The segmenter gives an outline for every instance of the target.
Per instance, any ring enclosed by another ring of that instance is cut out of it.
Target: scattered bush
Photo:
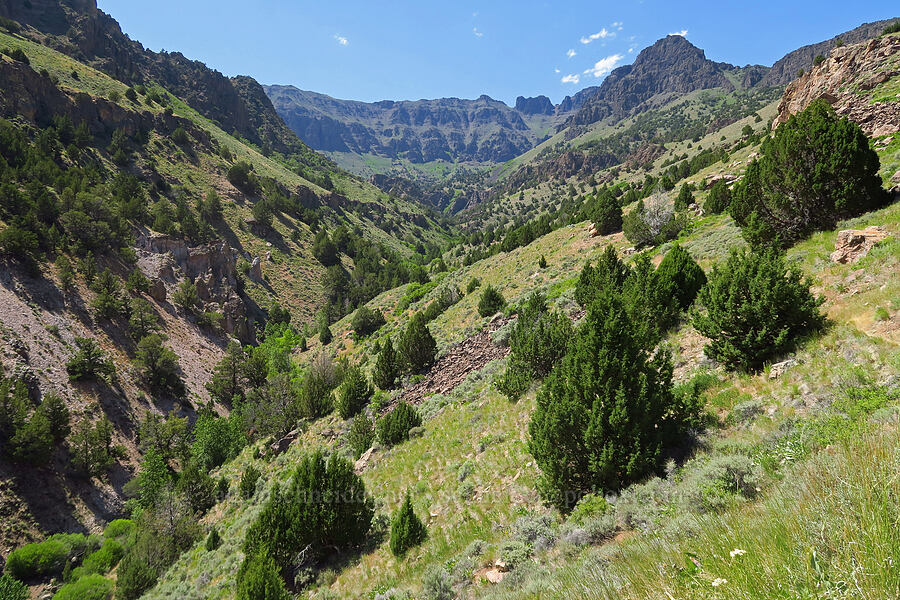
[[[76,581],[62,586],[53,597],[53,600],[111,600],[113,593],[114,585],[113,581],[98,574],[91,574],[80,578]]]
[[[466,293],[470,294],[480,287],[481,283],[478,278],[472,277],[467,284]]]
[[[379,420],[377,424],[377,435],[380,442],[386,446],[390,447],[406,441],[409,437],[409,432],[413,427],[417,427],[421,425],[422,421],[420,416],[414,407],[405,402],[400,402],[397,406]]]
[[[743,454],[713,456],[707,459],[699,459],[685,466],[684,471],[686,473],[679,487],[682,491],[682,500],[693,510],[699,512],[719,512],[741,499],[751,499],[757,495],[761,481],[760,470],[753,460]]]
[[[4,573],[0,575],[0,597],[4,600],[29,600],[30,596],[28,587],[23,583],[14,578],[7,573]]]
[[[237,584],[236,599],[241,600],[289,600],[292,596],[287,590],[281,577],[278,567],[270,556],[260,553],[246,557],[237,574]]]
[[[261,476],[261,472],[252,465],[245,468],[240,481],[239,488],[242,498],[247,499],[251,498],[255,494],[257,483]]]
[[[361,306],[356,312],[351,322],[351,327],[358,338],[363,338],[373,333],[386,324],[385,316],[379,311],[373,310],[365,306]]]
[[[96,547],[96,539],[88,538],[81,534],[54,534],[44,541],[25,545],[11,552],[6,561],[5,572],[19,580],[29,580],[35,578],[59,575],[70,558],[84,554],[88,549]]]
[[[483,291],[478,304],[478,312],[483,317],[488,317],[492,316],[501,310],[505,306],[506,302],[502,294],[497,289],[489,284]]]
[[[787,351],[796,343],[798,337],[821,328],[824,324],[824,318],[818,310],[823,301],[810,292],[810,283],[803,279],[799,269],[795,267],[787,268],[783,258],[775,252],[733,251],[724,265],[715,267],[706,286],[699,292],[698,301],[704,310],[696,310],[693,317],[694,327],[712,341],[704,348],[707,355],[732,370],[758,371],[766,361]]]
[[[395,514],[391,524],[390,547],[392,553],[396,556],[403,557],[409,549],[422,543],[427,535],[427,530],[414,511],[409,493],[407,493],[404,501]]]
[[[423,594],[425,600],[453,600],[457,597],[453,589],[451,577],[443,567],[436,565],[431,565],[425,572],[423,579]]]

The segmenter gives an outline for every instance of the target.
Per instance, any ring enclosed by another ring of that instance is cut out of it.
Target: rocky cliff
[[[817,99],[823,99],[829,102],[839,114],[845,115],[859,125],[868,136],[877,137],[900,131],[900,98],[895,94],[883,93],[885,86],[900,83],[900,35],[891,35],[873,39],[863,43],[833,48],[825,60],[792,82],[787,88],[778,109],[778,114],[772,125],[776,127]]]

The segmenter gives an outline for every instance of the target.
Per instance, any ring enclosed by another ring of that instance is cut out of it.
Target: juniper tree
[[[810,292],[810,282],[805,280],[797,267],[786,267],[783,257],[773,250],[759,252],[734,250],[723,266],[714,267],[707,284],[701,290],[697,299],[701,309],[696,310],[693,317],[694,327],[712,341],[704,348],[707,355],[732,370],[755,371],[761,368],[766,361],[789,350],[801,336],[824,326],[824,318],[818,309],[824,300],[816,297]]]
[[[370,398],[373,391],[366,376],[360,367],[355,365],[348,368],[345,372],[343,381],[337,393],[336,409],[343,419],[348,419],[354,416],[364,409]]]
[[[415,314],[411,319],[399,342],[398,349],[405,370],[413,374],[422,373],[430,368],[434,363],[436,352],[436,343],[429,330],[422,312]]]
[[[694,203],[694,199],[691,188],[686,182],[681,187],[674,203],[675,210],[684,210]]]
[[[686,310],[693,302],[700,290],[705,284],[707,280],[703,270],[686,250],[676,243],[666,254],[656,270],[657,278],[657,284],[661,289],[662,297],[674,298],[679,310]]]
[[[502,294],[495,288],[489,284],[483,291],[478,303],[478,312],[483,317],[493,316],[505,306],[506,302]]]
[[[236,396],[243,396],[243,374],[246,355],[240,343],[232,339],[228,344],[224,356],[214,369],[212,377],[206,386],[213,398],[222,403],[231,403]]]
[[[870,148],[868,139],[857,124],[840,115],[824,100],[817,100],[776,129],[762,144],[760,157],[749,164],[742,181],[736,186],[730,212],[751,245],[762,247],[773,244],[784,247],[792,244],[816,230],[833,228],[839,220],[855,216],[882,206],[889,198],[880,184],[878,155]]]
[[[729,209],[731,202],[731,191],[724,180],[719,180],[714,183],[707,195],[706,201],[703,206],[704,212],[708,214],[718,214],[724,212]]]
[[[409,493],[407,492],[404,501],[398,509],[392,520],[391,526],[390,547],[391,551],[395,556],[402,557],[409,549],[422,543],[427,536],[427,530],[425,526],[415,513]]]
[[[391,339],[388,338],[378,355],[373,372],[373,383],[379,388],[383,390],[389,390],[395,388],[398,380],[401,374],[401,367],[399,357],[393,346]]]
[[[562,509],[571,508],[585,493],[616,491],[657,471],[664,458],[664,448],[678,441],[682,433],[693,421],[693,408],[677,405],[671,390],[672,364],[668,353],[660,350],[651,356],[652,347],[643,346],[634,333],[634,325],[617,295],[607,290],[600,294],[589,307],[586,319],[561,364],[551,373],[537,397],[537,406],[529,426],[529,449],[541,469],[540,490],[547,499]]]

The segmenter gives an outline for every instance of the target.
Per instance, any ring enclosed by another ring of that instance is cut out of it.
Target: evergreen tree
[[[154,448],[150,448],[145,454],[142,460],[137,478],[140,495],[140,504],[145,508],[151,508],[156,504],[163,492],[171,483],[172,474],[162,455]]]
[[[397,406],[379,420],[376,428],[379,441],[386,446],[390,447],[401,443],[409,439],[409,431],[414,427],[421,426],[422,422],[421,417],[415,408],[405,402],[400,402]]]
[[[417,516],[414,511],[409,493],[407,492],[403,504],[399,507],[392,520],[391,526],[390,549],[395,556],[402,557],[412,547],[420,545],[427,538],[427,530],[425,526]]]
[[[365,375],[359,366],[351,366],[344,372],[344,379],[338,391],[336,406],[338,412],[343,419],[348,419],[354,416],[364,409],[371,397],[373,391]]]
[[[388,390],[395,388],[398,380],[401,374],[401,368],[398,355],[393,346],[391,339],[388,338],[381,350],[376,361],[373,373],[373,382],[379,389]]]
[[[242,385],[244,366],[246,359],[246,355],[240,343],[235,340],[230,340],[222,359],[214,369],[212,377],[206,387],[214,399],[223,404],[230,404],[235,397],[243,396],[243,389]]]
[[[398,351],[406,371],[415,374],[426,372],[433,365],[436,353],[436,343],[429,330],[422,313],[415,314],[410,321],[398,344]]]
[[[97,317],[103,319],[111,319],[122,311],[123,301],[121,297],[121,288],[119,280],[109,269],[105,269],[96,279],[91,287],[95,291],[96,295],[92,303],[92,307]]]
[[[154,389],[168,389],[176,393],[183,392],[184,387],[177,355],[171,350],[163,345],[161,335],[153,333],[143,338],[138,344],[135,361],[145,382]]]
[[[327,323],[323,323],[320,327],[319,336],[320,341],[322,344],[327,346],[332,341],[333,337],[332,333]]]
[[[706,277],[703,270],[686,250],[676,243],[667,253],[656,270],[657,276],[657,284],[661,289],[661,297],[675,298],[680,311],[687,310],[693,302],[700,290],[706,283]]]
[[[609,235],[622,230],[623,222],[623,214],[621,206],[613,194],[608,190],[603,190],[598,195],[593,211],[592,217],[596,231],[601,235]]]
[[[347,440],[348,444],[353,451],[354,458],[358,459],[364,452],[370,448],[375,437],[375,432],[372,420],[364,413],[359,413],[352,421],[347,436]]]
[[[681,187],[674,203],[675,210],[684,210],[694,203],[694,199],[691,188],[686,182]]]
[[[60,281],[60,287],[64,294],[70,294],[74,289],[74,271],[70,260],[65,255],[61,255],[56,259],[56,263],[57,274]]]
[[[582,307],[587,308],[601,291],[607,289],[619,291],[629,273],[628,267],[623,263],[612,245],[607,245],[604,252],[598,260],[596,266],[586,263],[576,284],[575,299]]]
[[[114,372],[114,367],[94,339],[76,337],[74,341],[77,348],[76,354],[66,363],[66,367],[70,381],[86,380],[95,379],[101,376],[111,376]]]
[[[44,415],[47,419],[49,426],[49,431],[55,443],[61,443],[69,434],[71,430],[70,423],[70,413],[62,397],[54,393],[50,393],[44,396],[36,411]]]
[[[677,406],[671,390],[672,364],[667,352],[659,351],[651,358],[652,347],[642,347],[633,333],[634,327],[620,299],[613,293],[605,291],[590,304],[586,319],[562,363],[551,373],[537,397],[537,406],[529,427],[529,449],[542,471],[540,490],[545,497],[562,509],[571,508],[581,496],[589,492],[616,491],[658,470],[664,457],[663,448],[679,440],[686,425],[693,423],[691,411]]]
[[[733,251],[724,265],[715,267],[706,286],[699,293],[698,302],[704,310],[697,310],[693,316],[694,327],[711,341],[705,349],[707,355],[732,370],[755,371],[761,368],[766,361],[791,349],[801,335],[820,329],[824,324],[824,317],[818,310],[824,299],[817,298],[810,292],[810,282],[803,279],[798,267],[787,268],[782,257],[773,250],[763,252]]]
[[[502,294],[495,288],[489,284],[483,291],[478,304],[478,312],[483,317],[487,317],[492,316],[501,310],[505,306],[506,302]]]
[[[380,311],[370,309],[365,306],[360,306],[357,310],[352,319],[351,324],[351,328],[354,332],[357,338],[363,338],[375,332],[386,323],[384,316]]]
[[[149,302],[142,298],[132,298],[129,304],[129,331],[134,340],[140,340],[149,335],[159,330],[159,317]]]
[[[246,557],[237,574],[237,585],[236,596],[237,600],[289,600],[293,597],[287,590],[281,577],[278,567],[270,556],[260,553]]]
[[[200,302],[196,286],[191,280],[185,279],[180,284],[172,296],[173,302],[185,312],[190,314],[195,309]]]
[[[713,185],[708,193],[703,208],[705,213],[710,214],[719,214],[728,210],[731,204],[731,191],[724,180],[718,180]]]
[[[193,511],[198,515],[204,515],[216,502],[216,483],[209,475],[196,461],[189,461],[180,474],[177,482],[176,491],[185,498]]]
[[[885,204],[889,198],[881,186],[878,155],[870,148],[868,139],[857,125],[845,117],[839,116],[826,101],[818,100],[777,128],[772,136],[765,139],[761,148],[762,157],[750,163],[743,179],[736,185],[730,214],[741,227],[743,235],[751,245],[762,247],[773,244],[783,246],[792,244],[816,230],[833,228],[838,221],[875,209]]]
[[[221,545],[221,538],[218,532],[217,528],[213,527],[210,531],[205,544],[205,549],[209,552],[217,550]]]
[[[313,255],[323,266],[327,267],[339,264],[340,261],[337,248],[324,228],[316,234],[313,246]]]

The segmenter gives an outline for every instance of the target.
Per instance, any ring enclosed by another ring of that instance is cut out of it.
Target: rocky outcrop
[[[845,264],[855,262],[865,256],[877,244],[891,235],[883,227],[877,226],[870,226],[863,230],[843,230],[838,233],[834,252],[829,256],[833,262]]]
[[[223,316],[222,328],[226,333],[248,343],[253,340],[253,316],[239,289],[236,262],[236,251],[222,241],[191,247],[181,239],[152,232],[144,232],[138,238],[136,246],[138,257],[138,266],[151,282],[151,297],[159,301],[164,301],[179,282],[187,278],[195,283],[205,312],[220,312]]]
[[[773,128],[785,122],[791,115],[801,111],[815,100],[823,99],[832,105],[839,114],[846,116],[858,124],[867,135],[877,137],[900,131],[900,100],[872,102],[872,96],[881,85],[900,75],[900,36],[884,36],[864,43],[834,48],[826,59],[790,84],[787,88],[778,109],[778,114],[773,123]]]
[[[555,107],[547,96],[541,95],[540,96],[527,98],[523,96],[518,96],[515,105],[515,110],[526,115],[552,115],[555,111]]]

